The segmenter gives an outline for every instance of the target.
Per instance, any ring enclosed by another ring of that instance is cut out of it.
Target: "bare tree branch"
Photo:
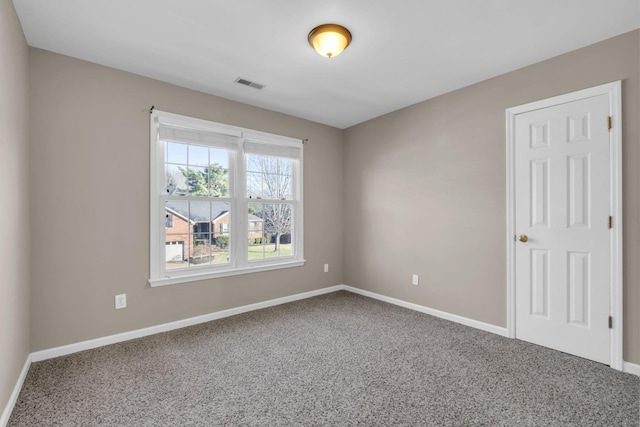
[[[249,155],[247,162],[248,177],[247,182],[248,193],[251,198],[277,200],[286,200],[291,197],[292,189],[292,175],[291,160],[282,158],[253,155]],[[264,203],[254,205],[251,213],[263,219],[265,231],[275,237],[275,246],[274,251],[279,251],[281,236],[291,233],[292,221],[292,205],[288,203]]]

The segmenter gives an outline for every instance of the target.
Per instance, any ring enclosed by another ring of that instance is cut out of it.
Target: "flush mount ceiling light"
[[[337,56],[349,45],[353,37],[347,28],[336,24],[324,24],[314,28],[309,34],[308,37],[309,44],[321,55],[330,58]]]

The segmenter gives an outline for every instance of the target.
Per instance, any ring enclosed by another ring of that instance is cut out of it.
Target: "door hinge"
[[[608,319],[608,328],[611,329],[613,328],[613,320],[612,316],[609,316]]]
[[[612,229],[612,223],[613,219],[612,216],[609,216],[608,219],[608,228],[611,229]]]
[[[612,128],[612,117],[610,116],[607,117],[607,122],[608,130],[611,130]]]

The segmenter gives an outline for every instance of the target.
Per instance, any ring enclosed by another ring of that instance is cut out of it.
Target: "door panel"
[[[531,174],[531,227],[539,226],[548,228],[548,222],[550,214],[550,203],[549,196],[550,192],[549,185],[549,159],[532,160],[530,166]]]
[[[531,257],[531,286],[530,284],[531,293],[530,314],[536,316],[548,319],[549,315],[549,250],[534,249],[530,251]]]
[[[609,99],[607,95],[601,95],[515,115],[515,230],[518,235],[525,234],[529,239],[516,242],[515,257],[516,338],[528,341],[608,364],[609,360],[609,334],[608,323],[609,309],[610,243],[608,221],[611,206],[610,185],[609,133],[607,123],[609,112]]]
[[[589,291],[590,254],[586,253],[569,252],[569,275],[568,279],[569,283],[569,313],[568,321],[575,325],[588,326],[589,316],[589,299],[590,289]]]

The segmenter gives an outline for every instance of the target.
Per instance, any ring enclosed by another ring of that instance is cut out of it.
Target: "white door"
[[[610,364],[610,279],[611,257],[609,218],[611,213],[610,134],[608,119],[610,112],[610,98],[604,94],[522,113],[515,116],[515,286],[515,334],[517,338],[603,363]]]

